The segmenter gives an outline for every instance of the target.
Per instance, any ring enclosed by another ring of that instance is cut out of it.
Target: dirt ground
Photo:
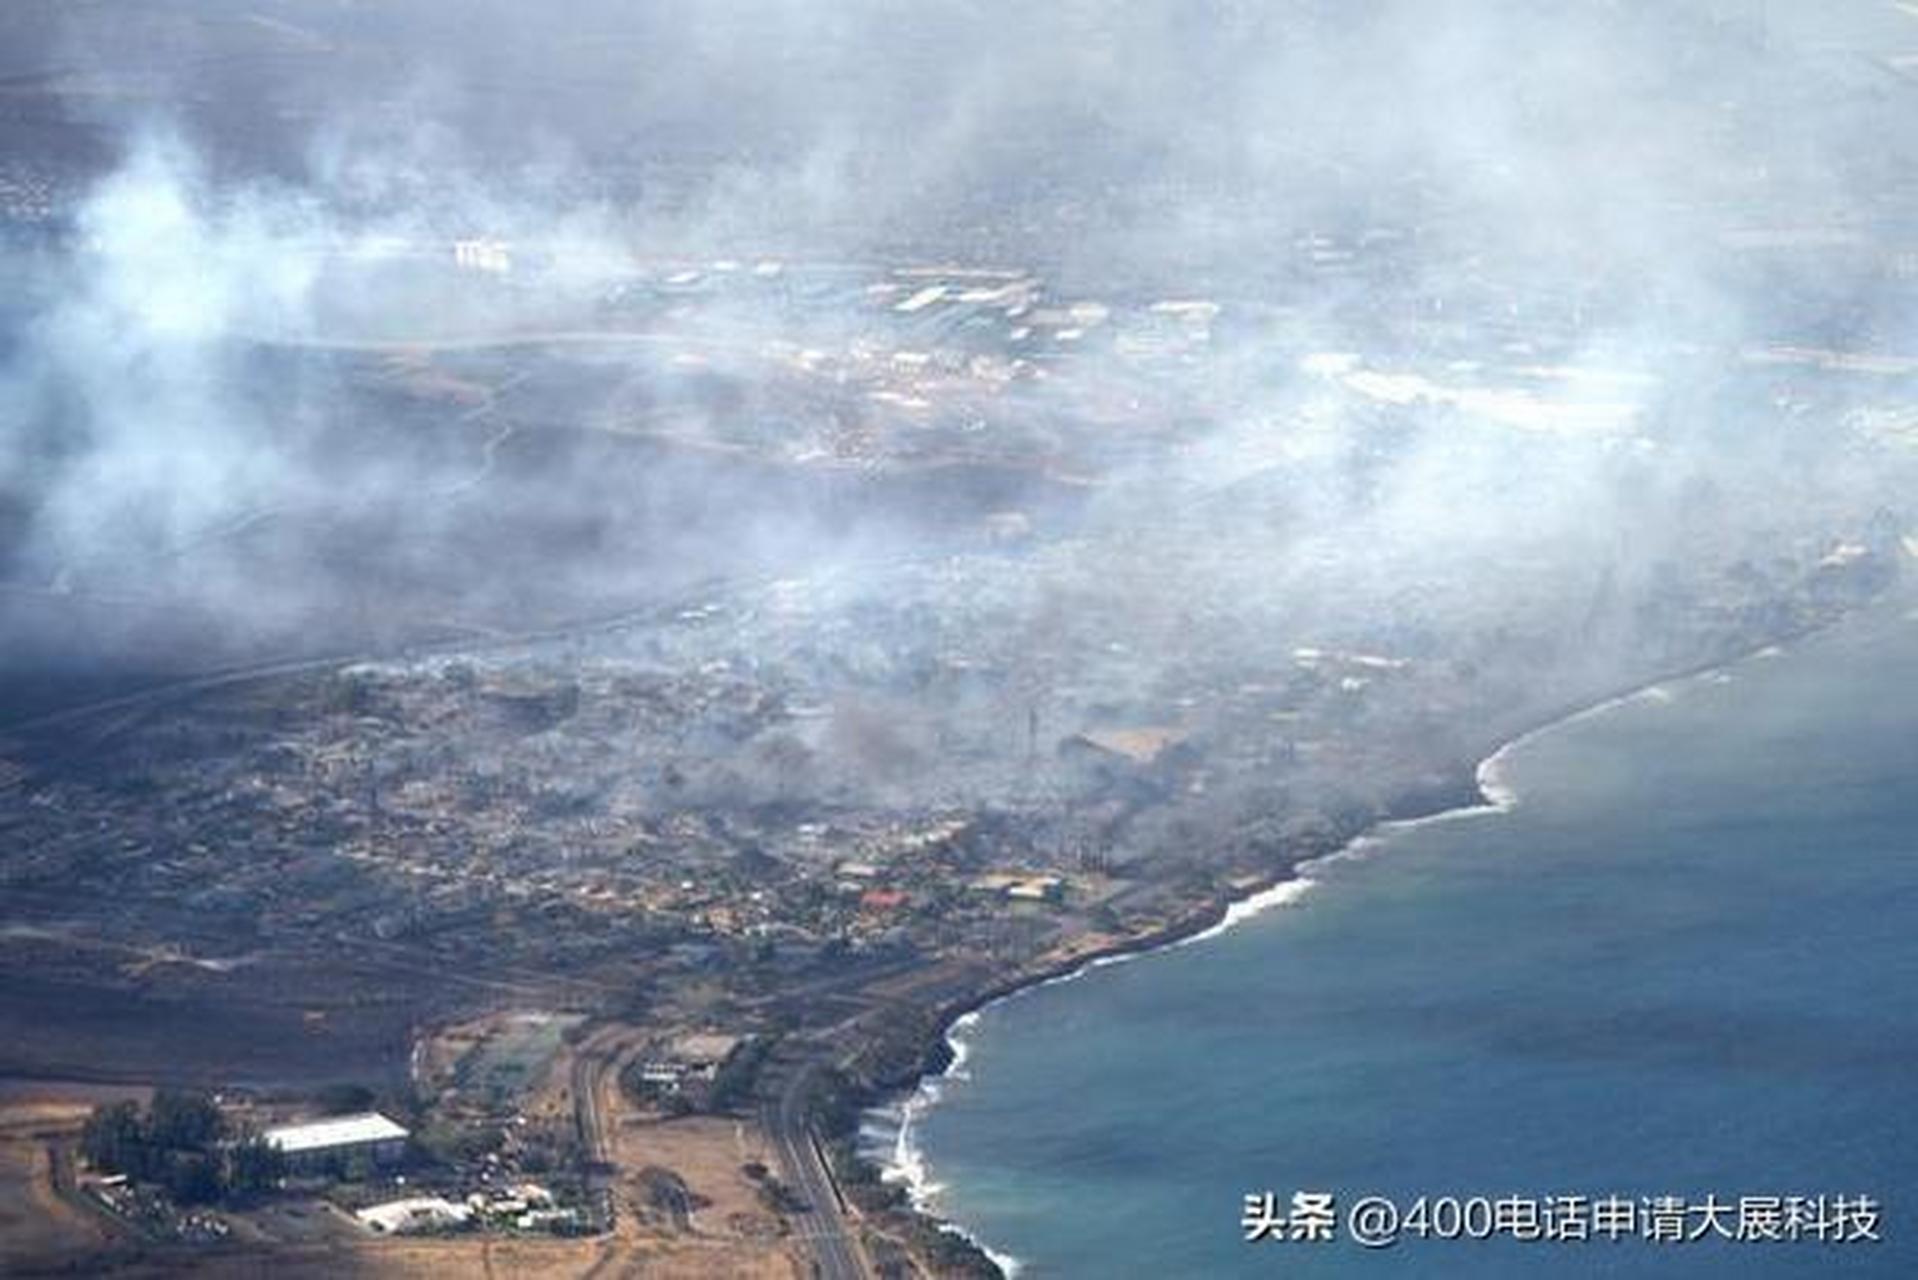
[[[776,1243],[782,1225],[761,1201],[757,1185],[742,1170],[751,1161],[772,1169],[775,1158],[756,1127],[730,1118],[687,1117],[663,1121],[628,1119],[615,1128],[615,1159],[622,1171],[618,1189],[623,1202],[636,1206],[645,1203],[644,1170],[651,1168],[671,1169],[703,1203],[690,1211],[687,1226],[699,1237]]]
[[[71,1139],[98,1098],[57,1091],[11,1090],[0,1094],[0,1274],[15,1274],[98,1249],[109,1241],[109,1234],[100,1220],[60,1199],[53,1190],[50,1141]]]
[[[440,1277],[483,1277],[487,1280],[637,1280],[707,1280],[714,1276],[747,1280],[795,1280],[804,1273],[783,1256],[752,1247],[700,1241],[639,1244],[615,1237],[580,1241],[499,1239],[375,1240],[344,1247],[282,1247],[153,1252],[102,1263],[85,1273],[119,1280],[157,1280],[161,1277],[205,1277],[211,1280],[333,1280],[433,1280]]]
[[[142,1089],[0,1082],[0,1275],[62,1274],[76,1264],[89,1274],[132,1280],[166,1276],[298,1280],[338,1277],[401,1280],[432,1277],[551,1277],[557,1280],[618,1280],[623,1277],[698,1280],[715,1276],[762,1280],[797,1280],[809,1273],[805,1252],[761,1201],[743,1165],[774,1160],[755,1125],[711,1116],[664,1120],[637,1113],[617,1087],[617,1066],[630,1046],[608,1034],[592,1072],[573,1078],[567,1070],[573,1055],[563,1051],[530,1102],[536,1108],[570,1112],[569,1081],[577,1079],[595,1089],[607,1152],[620,1169],[614,1188],[619,1209],[612,1235],[581,1240],[515,1238],[383,1239],[340,1230],[287,1231],[285,1223],[243,1220],[230,1245],[208,1249],[144,1244],[114,1235],[106,1223],[54,1194],[49,1141],[72,1141],[94,1104],[123,1096],[143,1097]],[[648,1186],[647,1170],[671,1170],[693,1198],[687,1213],[661,1209]]]
[[[612,1188],[618,1210],[614,1241],[625,1256],[642,1258],[660,1274],[727,1274],[754,1276],[802,1276],[810,1273],[807,1253],[760,1197],[758,1184],[744,1171],[752,1163],[774,1168],[775,1156],[756,1124],[731,1118],[694,1116],[666,1119],[637,1107],[619,1084],[620,1070],[641,1048],[632,1028],[607,1027],[578,1047],[587,1071],[554,1074],[554,1088],[580,1087],[593,1090],[603,1156],[620,1170]],[[648,1181],[667,1170],[683,1184],[691,1202],[680,1206],[663,1205]],[[604,1274],[624,1274],[610,1261]]]
[[[796,1280],[803,1273],[782,1255],[760,1248],[701,1241],[640,1245],[617,1237],[603,1241],[560,1243],[506,1241],[403,1244],[367,1251],[366,1258],[375,1265],[368,1274],[402,1280],[450,1275],[483,1275],[489,1277],[576,1277],[582,1280],[613,1280],[625,1277],[645,1277],[649,1280],[703,1280],[722,1276],[750,1280]]]

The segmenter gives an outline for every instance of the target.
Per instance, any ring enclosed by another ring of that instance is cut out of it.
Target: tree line
[[[245,1199],[273,1188],[286,1173],[284,1155],[252,1130],[235,1130],[208,1094],[160,1089],[144,1109],[130,1100],[97,1106],[83,1128],[81,1153],[95,1170],[161,1186],[178,1204],[201,1204]]]

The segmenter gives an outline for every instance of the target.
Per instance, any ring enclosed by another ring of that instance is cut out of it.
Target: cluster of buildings
[[[437,1194],[409,1196],[370,1205],[355,1212],[356,1219],[370,1232],[388,1235],[436,1234],[475,1228],[537,1232],[560,1232],[578,1228],[583,1221],[577,1209],[557,1206],[551,1193],[539,1184],[525,1183],[491,1195],[473,1193],[460,1200]]]
[[[368,1231],[392,1235],[434,1233],[472,1228],[560,1233],[581,1227],[585,1220],[576,1208],[561,1204],[548,1186],[504,1173],[493,1155],[472,1167],[457,1169],[450,1184],[474,1187],[464,1194],[447,1189],[445,1171],[427,1179],[418,1192],[354,1208],[353,1215]],[[406,1127],[376,1111],[289,1122],[264,1129],[261,1140],[281,1154],[291,1178],[343,1180],[350,1186],[399,1186],[418,1178],[410,1159],[411,1134]]]
[[[708,1031],[694,1031],[682,1034],[635,1063],[633,1078],[642,1085],[663,1093],[678,1093],[693,1085],[709,1085],[740,1048],[743,1038],[737,1035]]]

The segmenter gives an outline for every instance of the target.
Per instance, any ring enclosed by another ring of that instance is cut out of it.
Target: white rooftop
[[[369,1207],[358,1212],[356,1217],[373,1231],[397,1234],[465,1224],[473,1215],[467,1206],[454,1203],[436,1196],[403,1199]]]
[[[289,1154],[359,1144],[407,1138],[408,1130],[379,1113],[356,1114],[269,1128],[262,1134],[265,1143]]]

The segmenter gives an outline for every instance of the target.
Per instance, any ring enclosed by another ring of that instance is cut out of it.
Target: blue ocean
[[[1918,621],[1890,608],[1724,670],[1656,687],[1535,734],[1501,753],[1487,772],[1514,803],[1390,829],[1315,869],[1307,891],[1208,940],[1105,967],[998,1002],[959,1028],[962,1061],[908,1130],[937,1209],[1026,1276],[1918,1276]],[[1322,1198],[1291,1222],[1294,1193],[1332,1198],[1334,1229],[1324,1240]],[[1352,1239],[1351,1216],[1363,1205],[1368,1242]]]

